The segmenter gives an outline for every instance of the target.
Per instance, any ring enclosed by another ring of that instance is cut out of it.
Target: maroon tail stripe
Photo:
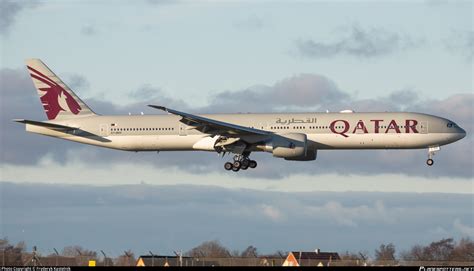
[[[47,76],[43,74],[35,69],[29,66],[27,66],[28,69],[36,73],[41,76],[45,79],[46,79],[52,83],[56,85],[56,83]]]
[[[51,87],[56,86],[56,84],[54,82],[52,83],[49,81],[45,79],[34,74],[30,74],[31,76],[32,77],[50,86]]]

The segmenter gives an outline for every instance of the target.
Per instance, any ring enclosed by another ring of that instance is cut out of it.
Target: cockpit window
[[[459,127],[454,123],[452,122],[448,122],[447,125],[448,128],[454,128]]]

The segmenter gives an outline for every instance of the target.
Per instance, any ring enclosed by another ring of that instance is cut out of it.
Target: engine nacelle
[[[316,159],[316,151],[308,150],[307,138],[306,134],[296,133],[289,133],[291,134],[278,135],[274,135],[271,140],[265,147],[265,151],[271,152],[274,157],[279,157],[288,160],[307,161]]]
[[[292,158],[284,158],[285,160],[298,161],[311,161],[316,160],[317,156],[317,150],[315,149],[308,148],[305,156],[298,157]]]

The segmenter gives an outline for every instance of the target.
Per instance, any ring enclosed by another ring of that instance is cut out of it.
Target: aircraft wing
[[[179,111],[164,107],[163,106],[149,105],[151,107],[157,109],[162,110],[171,114],[177,115],[183,117],[180,121],[192,127],[191,129],[195,129],[200,131],[204,133],[221,133],[239,135],[245,134],[247,135],[251,134],[256,135],[268,135],[272,133],[265,131],[248,127],[246,127],[226,122],[216,120]]]

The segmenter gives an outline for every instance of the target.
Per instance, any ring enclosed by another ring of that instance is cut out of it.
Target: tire
[[[240,170],[240,168],[232,167],[232,171],[236,172]]]
[[[239,161],[234,161],[233,166],[233,168],[237,168],[240,169],[242,165],[243,164]]]
[[[240,167],[244,167],[244,166],[248,168],[249,164],[250,163],[248,159],[243,159],[245,160],[242,160],[241,164],[242,162],[242,166]]]
[[[249,166],[247,165],[245,165],[243,164],[240,169],[245,170],[247,170]]]
[[[224,164],[224,168],[227,170],[231,170],[233,168],[233,164],[229,162],[227,162]]]
[[[434,163],[433,159],[428,159],[426,162],[428,166],[432,166]]]
[[[250,160],[249,163],[249,167],[252,168],[256,168],[257,166],[257,162],[254,160]]]

